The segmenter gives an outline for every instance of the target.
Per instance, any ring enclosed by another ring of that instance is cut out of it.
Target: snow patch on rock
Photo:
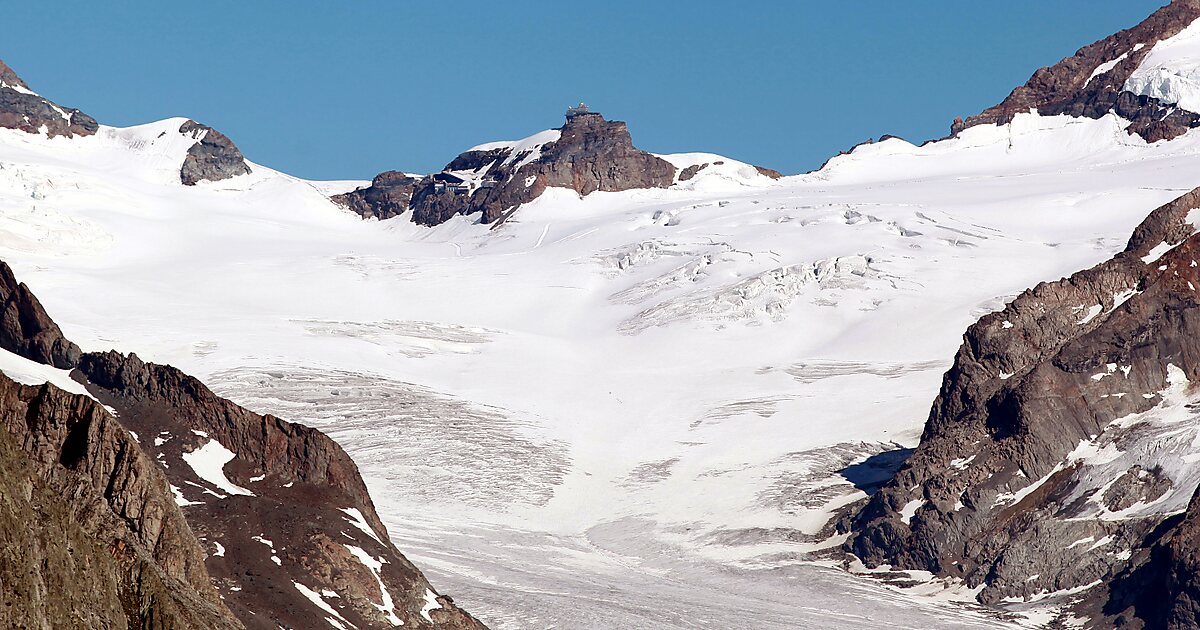
[[[403,625],[403,621],[395,615],[395,605],[392,597],[382,579],[381,570],[384,561],[373,557],[361,548],[350,545],[344,545],[346,549],[371,571],[378,584],[381,593],[382,603],[376,604],[372,602],[373,606],[382,612],[389,622],[396,626]]]
[[[256,496],[252,492],[233,483],[225,475],[223,469],[226,464],[235,458],[235,454],[213,439],[209,439],[207,443],[195,450],[182,455],[183,460],[190,466],[198,477],[230,495]]]

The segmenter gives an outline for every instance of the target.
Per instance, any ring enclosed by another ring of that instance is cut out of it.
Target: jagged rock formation
[[[967,332],[930,413],[919,448],[858,515],[847,547],[870,566],[885,564],[962,578],[969,587],[984,585],[979,601],[990,603],[1112,583],[1111,594],[1095,593],[1078,606],[1102,626],[1121,614],[1150,621],[1144,611],[1122,612],[1140,596],[1162,597],[1161,593],[1139,590],[1156,580],[1180,593],[1171,616],[1191,619],[1152,627],[1196,627],[1200,623],[1184,594],[1199,592],[1192,565],[1200,556],[1200,538],[1193,532],[1200,508],[1192,497],[1199,481],[1189,456],[1193,436],[1185,431],[1197,424],[1188,384],[1200,380],[1200,235],[1195,235],[1200,195],[1199,188],[1153,211],[1133,234],[1126,249],[1108,261],[1063,280],[1043,283],[1017,297],[1001,311],[985,316]],[[1190,502],[1181,526],[1171,517]]]
[[[674,182],[675,168],[665,160],[635,148],[625,122],[605,120],[598,112],[571,112],[562,127],[536,142],[511,144],[503,143],[465,152],[449,163],[441,173],[411,183],[399,173],[383,173],[369,187],[335,197],[336,201],[362,215],[386,218],[400,214],[406,197],[415,223],[430,226],[440,224],[454,216],[481,213],[484,224],[496,222],[521,205],[537,198],[549,187],[570,188],[582,196],[598,191],[620,191],[638,188],[666,188]]]
[[[49,137],[62,136],[68,137],[94,135],[99,128],[95,119],[76,109],[61,107],[31,91],[26,83],[7,65],[0,60],[0,127],[20,130],[30,133],[46,133]]]
[[[3,310],[0,314],[0,347],[26,358],[62,369],[72,369],[82,355],[79,347],[65,338],[58,326],[48,315],[40,303],[24,284],[18,283],[11,269],[6,263],[0,260],[0,300],[3,304]]]
[[[189,149],[181,168],[180,176],[182,184],[191,186],[203,181],[219,181],[252,172],[240,151],[228,137],[216,130],[189,119],[180,127],[179,133],[190,135],[197,141]]]
[[[1125,89],[1126,82],[1150,52],[1156,42],[1176,35],[1200,16],[1200,0],[1175,0],[1137,25],[1080,49],[1076,54],[1052,66],[1038,69],[1027,83],[1015,89],[1003,102],[965,120],[956,120],[951,129],[952,135],[977,124],[1007,124],[1017,114],[1034,110],[1043,115],[1066,115],[1099,118],[1111,111],[1132,122],[1128,130],[1151,142],[1173,138],[1200,124],[1200,113],[1192,112],[1148,96],[1136,94]]]
[[[388,219],[402,214],[408,210],[419,179],[398,171],[386,171],[376,176],[370,186],[331,197],[334,202],[354,211],[364,218]]]
[[[0,427],[0,566],[0,624],[9,627],[268,628],[342,624],[362,628],[413,628],[482,629],[483,625],[434,592],[421,574],[390,542],[354,463],[338,445],[317,430],[241,409],[178,370],[114,352],[83,354],[65,340],[33,296],[0,262],[0,288],[8,295],[1,346],[43,363],[59,355],[114,414],[91,397],[65,392],[49,384],[25,387],[0,374]],[[46,353],[48,337],[74,349],[74,355]]]

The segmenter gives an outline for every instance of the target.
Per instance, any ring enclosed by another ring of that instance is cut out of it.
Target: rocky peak
[[[239,149],[227,136],[212,128],[188,119],[179,129],[180,133],[192,136],[196,141],[189,149],[181,168],[180,175],[182,184],[191,186],[203,181],[219,181],[252,172]]]
[[[1157,47],[1162,54],[1165,41],[1180,35],[1200,18],[1200,0],[1175,0],[1154,13],[1140,24],[1082,48],[1073,56],[1035,72],[1027,83],[1015,89],[1003,102],[965,120],[956,120],[951,130],[953,134],[979,124],[1006,124],[1017,114],[1034,110],[1043,115],[1066,115],[1095,118],[1114,112],[1133,123],[1127,130],[1151,142],[1176,137],[1192,127],[1200,126],[1200,113],[1187,108],[1200,109],[1200,105],[1181,101],[1178,90],[1155,89],[1163,82],[1150,78],[1156,68],[1142,67]],[[1172,73],[1174,81],[1190,85],[1200,78],[1194,66]]]
[[[571,108],[562,127],[513,143],[495,143],[466,151],[447,164],[443,172],[412,182],[395,174],[380,181],[387,173],[378,176],[371,186],[338,196],[334,200],[362,215],[389,218],[411,208],[413,222],[430,226],[442,223],[454,216],[480,213],[483,223],[494,223],[542,194],[547,187],[569,188],[582,196],[598,191],[620,191],[638,188],[666,188],[674,182],[675,168],[668,162],[634,147],[625,122],[607,120],[599,113]]]
[[[87,136],[95,134],[99,127],[95,119],[76,109],[62,107],[44,98],[30,90],[27,84],[4,62],[0,61],[0,127],[19,130],[35,134],[46,133],[49,137],[62,136]]]

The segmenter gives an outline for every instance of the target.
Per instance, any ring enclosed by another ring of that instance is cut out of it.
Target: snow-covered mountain
[[[493,628],[890,627],[988,627],[1083,619],[1063,608],[1093,583],[984,570],[979,580],[901,552],[846,565],[841,548],[866,530],[839,530],[919,445],[934,398],[969,325],[1033,286],[1113,259],[1151,211],[1197,187],[1200,137],[1188,97],[1196,60],[1189,47],[1200,4],[1178,1],[1144,22],[1039,73],[1002,104],[956,126],[953,137],[919,146],[894,138],[858,147],[814,173],[785,177],[716,154],[653,155],[634,149],[626,127],[591,113],[521,141],[480,145],[460,155],[440,174],[384,173],[371,182],[305,182],[212,147],[184,119],[65,135],[35,126],[0,129],[0,255],[37,294],[70,339],[89,352],[116,347],[196,375],[218,393],[249,409],[317,427],[338,441],[356,462],[392,539],[438,588]],[[893,484],[874,501],[892,506],[879,517],[897,531],[933,518],[925,489]],[[1097,531],[1073,550],[1133,558],[1140,541]],[[1094,327],[1115,327],[1114,299],[1106,294],[1070,313]],[[1176,497],[1191,496],[1163,454],[1148,448],[1119,472],[1162,465]],[[1181,391],[1138,403],[1137,413],[1166,414],[1191,400]],[[190,155],[214,156],[219,175],[183,185]],[[1076,457],[1065,452],[1023,472],[1031,484]],[[1008,508],[1034,493],[1012,479],[994,493]],[[1102,361],[1094,373],[1105,388],[1124,376],[1122,361]],[[945,450],[939,463],[973,471],[972,453]],[[1029,373],[1003,364],[992,377],[1013,388]],[[1128,565],[1109,559],[1102,571],[1120,572]]]

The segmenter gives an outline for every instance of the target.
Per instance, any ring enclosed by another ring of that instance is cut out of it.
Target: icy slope
[[[972,127],[953,139],[918,148],[897,139],[862,147],[814,175],[746,182],[712,166],[672,188],[579,195],[553,187],[496,231],[461,216],[433,229],[402,221],[366,222],[326,200],[326,184],[310,184],[254,164],[251,174],[186,188],[166,177],[176,149],[153,142],[173,121],[68,140],[0,130],[0,250],[85,351],[117,346],[194,373],[241,404],[319,427],[338,439],[355,458],[400,549],[429,570],[434,584],[495,627],[535,628],[534,619],[577,627],[603,627],[605,617],[644,627],[728,626],[789,627],[839,611],[893,621],[903,605],[911,627],[927,627],[946,612],[844,576],[834,580],[797,565],[810,550],[836,543],[820,533],[831,511],[864,495],[871,466],[850,466],[878,453],[913,446],[937,386],[967,325],[1023,288],[1108,258],[1150,209],[1193,187],[1200,162],[1200,136],[1149,146],[1111,115],[1098,120],[1020,115],[1010,125]],[[827,604],[805,610],[796,589]],[[663,156],[674,164],[704,163],[712,158]],[[583,605],[575,597],[615,593]],[[695,608],[706,597],[723,605]]]

